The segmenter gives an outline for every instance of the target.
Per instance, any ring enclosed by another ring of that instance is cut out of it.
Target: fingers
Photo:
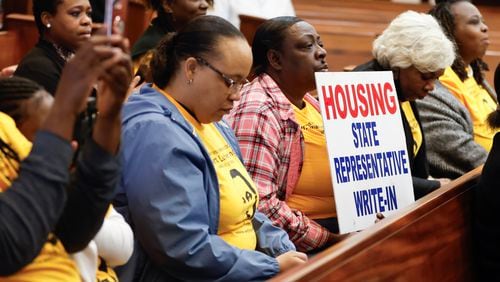
[[[141,77],[139,76],[135,76],[131,82],[130,85],[129,89],[132,90],[129,92],[131,92],[139,86],[140,86],[139,83],[141,79]]]
[[[70,146],[71,144],[71,147],[74,153],[75,152],[76,152],[78,148],[78,142],[76,140],[72,140]]]
[[[112,67],[116,65],[122,65],[131,72],[132,66],[130,58],[127,52],[128,52],[127,41],[120,36],[116,35],[117,36],[96,36],[90,40],[79,49],[76,56],[73,59],[77,65],[95,75],[92,79],[99,78]]]
[[[381,213],[377,213],[376,216],[376,218],[375,223],[379,222],[386,217]]]
[[[294,254],[294,258],[295,257],[301,260],[301,261],[305,261],[304,262],[308,260],[308,258],[306,254],[301,252],[294,252],[293,256]]]
[[[130,87],[130,82],[132,75],[130,70],[127,66],[119,65],[115,65],[102,74],[101,78],[104,82],[113,92],[117,96],[121,98],[119,99],[124,99],[129,91]]]

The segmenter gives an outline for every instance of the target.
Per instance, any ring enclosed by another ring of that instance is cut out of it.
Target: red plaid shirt
[[[292,209],[287,205],[286,200],[293,191],[299,178],[303,160],[304,141],[291,104],[274,80],[266,74],[262,74],[241,90],[242,98],[232,111],[226,118],[234,130],[240,144],[245,166],[259,189],[259,210],[264,213],[272,220],[274,224],[284,229],[299,250],[308,251],[322,247],[327,243],[329,231],[307,217],[299,210]],[[319,111],[319,104],[311,95],[307,94],[304,98]]]

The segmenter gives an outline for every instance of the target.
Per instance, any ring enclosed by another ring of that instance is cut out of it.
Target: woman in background
[[[480,12],[470,1],[462,0],[437,1],[437,3],[430,12],[438,21],[447,35],[456,47],[456,59],[450,67],[446,68],[444,73],[439,79],[434,91],[427,97],[417,103],[421,117],[423,130],[426,134],[428,157],[431,175],[437,177],[456,178],[478,166],[484,163],[496,131],[489,127],[486,122],[488,114],[497,107],[497,100],[496,95],[486,81],[483,72],[487,70],[487,66],[482,60],[489,44],[488,29]]]
[[[50,94],[55,95],[56,90],[61,74],[63,68],[67,61],[72,58],[79,46],[90,38],[92,30],[91,7],[88,0],[46,0],[42,1],[33,1],[33,13],[39,33],[39,41],[31,51],[22,59],[13,75],[24,77],[34,81],[44,87]]]
[[[155,11],[157,16],[152,20],[149,26],[146,30],[133,46],[131,52],[132,59],[134,63],[134,73],[136,73],[148,82],[152,82],[151,74],[149,68],[149,63],[152,57],[152,52],[164,36],[171,32],[176,32],[186,25],[189,21],[198,16],[205,15],[209,6],[213,4],[213,0],[149,0],[150,7]]]

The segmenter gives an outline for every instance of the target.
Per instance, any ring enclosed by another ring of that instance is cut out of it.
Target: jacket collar
[[[130,96],[124,108],[123,115],[123,123],[125,123],[132,118],[136,116],[148,113],[157,113],[169,118],[173,121],[177,123],[190,132],[194,131],[193,126],[187,121],[184,118],[180,112],[163,94],[159,92],[150,84],[146,84],[137,92]]]

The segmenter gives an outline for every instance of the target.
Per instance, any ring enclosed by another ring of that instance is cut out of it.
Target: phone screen
[[[104,23],[106,27],[106,33],[108,36],[112,34],[113,20],[114,0],[105,0],[105,6]]]

